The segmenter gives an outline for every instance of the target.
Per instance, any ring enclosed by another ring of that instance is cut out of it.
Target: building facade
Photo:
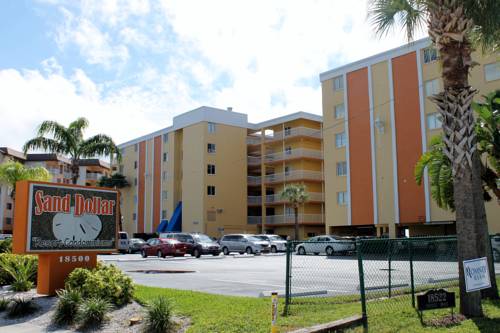
[[[422,186],[415,184],[414,167],[419,158],[427,149],[431,138],[442,133],[440,116],[435,106],[428,97],[442,90],[439,58],[429,39],[425,39],[319,74],[322,86],[325,181],[325,232],[332,234],[388,234],[392,236],[406,234],[414,235],[455,234],[454,214],[439,208],[431,198],[428,177]],[[480,99],[481,95],[500,88],[500,66],[498,55],[485,56],[476,51],[472,57],[479,65],[472,69],[469,83],[480,91],[475,98]],[[485,204],[491,233],[500,232],[500,205],[494,200]]]
[[[323,232],[323,195],[321,117],[303,112],[257,124],[248,123],[246,114],[208,107],[202,107],[174,117],[172,126],[119,145],[123,158],[116,169],[127,178],[131,186],[122,190],[122,208],[124,229],[130,233],[151,233],[156,231],[163,220],[172,224],[180,214],[182,223],[175,229],[190,232],[201,232],[216,237],[230,233],[259,233],[264,222],[264,231],[291,236],[293,229],[293,213],[278,196],[286,183],[304,183],[311,194],[311,200],[301,208],[299,219],[303,235]]]

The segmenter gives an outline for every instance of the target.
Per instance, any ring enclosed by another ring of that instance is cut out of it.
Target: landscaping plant
[[[81,268],[75,269],[68,277],[65,284],[66,289],[75,290],[79,291],[84,299],[92,297],[98,297],[107,300],[117,306],[123,305],[128,303],[132,300],[135,288],[132,279],[126,275],[114,265],[98,265],[98,267],[92,270]]]
[[[57,291],[58,301],[55,311],[53,319],[54,323],[59,325],[68,324],[72,324],[78,312],[80,304],[82,303],[82,297],[79,291],[75,290],[63,290],[65,289]]]
[[[108,300],[98,297],[91,297],[83,301],[78,310],[77,316],[77,320],[82,327],[99,326],[103,321],[107,320],[107,313],[112,309],[112,305]]]
[[[11,253],[12,251],[12,238],[6,238],[8,239],[0,240],[0,253]]]
[[[159,297],[155,298],[147,304],[146,309],[147,313],[146,322],[146,331],[154,333],[162,333],[167,332],[173,327],[172,314],[172,307],[170,301],[166,296],[160,295]]]
[[[13,291],[27,291],[33,288],[36,282],[38,261],[36,256],[8,254],[0,254],[0,284],[11,284]]]
[[[12,318],[16,317],[20,317],[28,315],[34,313],[37,309],[38,308],[31,298],[27,298],[19,297],[18,298],[14,298],[9,304],[7,308],[7,312],[8,316]]]
[[[10,300],[6,298],[0,298],[0,312],[5,311],[7,308],[10,302]]]

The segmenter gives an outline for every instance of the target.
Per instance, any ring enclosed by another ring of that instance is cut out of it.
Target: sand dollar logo
[[[54,235],[57,239],[63,241],[68,240],[82,241],[95,240],[101,231],[102,227],[102,223],[98,216],[86,214],[79,216],[74,216],[74,207],[71,207],[71,211],[69,214],[65,213],[57,213],[53,219],[53,231]]]

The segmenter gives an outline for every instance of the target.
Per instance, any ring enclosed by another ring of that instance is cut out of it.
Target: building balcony
[[[249,135],[248,137],[247,135],[246,141],[247,145],[257,145],[261,143],[261,137],[259,136],[253,135]]]
[[[301,137],[299,136],[320,139],[322,138],[322,133],[321,129],[316,129],[305,127],[294,127],[296,128],[286,129],[284,131],[280,131],[274,132],[273,136],[267,135],[265,138],[266,142],[269,142],[279,140],[296,137]]]
[[[265,204],[267,205],[280,204],[284,204],[288,201],[287,200],[281,198],[280,194],[274,194],[270,195],[266,195],[265,198]],[[308,201],[306,202],[324,202],[324,197],[323,193],[313,192],[309,192],[308,195]],[[248,205],[261,205],[262,203],[262,196],[249,196],[248,195],[247,200]]]
[[[286,172],[270,174],[264,177],[264,181],[266,184],[287,182],[303,180],[313,181],[317,181],[319,182],[323,181],[323,173],[319,171],[301,170],[295,170]],[[249,186],[254,186],[261,185],[262,180],[262,176],[247,176],[247,182]]]
[[[101,179],[103,175],[104,174],[96,173],[87,173],[86,176],[86,180],[88,180],[92,181],[92,180],[96,181]]]
[[[260,156],[247,156],[247,164],[251,166],[254,165],[260,165],[262,160]]]
[[[323,159],[323,155],[321,150],[317,150],[304,148],[297,148],[295,149],[291,149],[280,152],[268,154],[264,156],[264,162],[269,163],[276,162],[285,160],[301,158],[306,158],[322,160]]]
[[[266,216],[265,221],[265,225],[293,225],[295,222],[295,218],[293,214],[291,215],[276,215]],[[298,224],[324,224],[324,216],[321,214],[298,214]],[[248,216],[247,220],[248,224],[262,224],[262,216]]]

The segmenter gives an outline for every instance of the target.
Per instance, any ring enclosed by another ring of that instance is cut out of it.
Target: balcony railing
[[[248,165],[257,165],[261,164],[261,157],[259,156],[247,156],[247,161]]]
[[[261,138],[260,136],[256,136],[248,135],[246,139],[246,143],[249,145],[253,145],[260,144],[261,142]]]
[[[259,196],[248,196],[247,199],[247,203],[250,205],[261,204],[261,198],[263,197]]]
[[[277,225],[275,224],[291,224],[295,223],[295,219],[294,215],[274,215],[270,216],[266,216],[265,224]],[[298,223],[302,224],[303,223],[324,223],[324,218],[322,214],[298,214]],[[247,220],[248,224],[262,224],[262,216],[248,216]]]
[[[322,151],[318,150],[303,148],[299,148],[295,149],[292,149],[270,154],[264,155],[264,162],[272,162],[290,159],[297,158],[310,158],[321,159],[323,158]]]
[[[261,177],[259,176],[247,176],[247,181],[248,185],[260,185],[261,183]]]
[[[280,194],[274,194],[270,195],[266,195],[265,198],[265,203],[267,204],[280,203],[286,203],[287,200],[281,198]],[[324,201],[324,197],[323,193],[313,192],[309,192],[308,195],[308,202],[322,202]],[[262,203],[262,196],[248,196],[247,199],[247,203],[250,205],[258,205]]]
[[[99,180],[103,175],[104,174],[96,173],[87,173],[86,175],[86,179],[89,180]]]
[[[307,179],[312,180],[323,181],[323,173],[320,171],[298,170],[293,170],[293,171],[277,173],[268,175],[265,176],[265,183],[270,183],[290,181]]]
[[[321,129],[316,129],[305,127],[294,127],[296,128],[286,129],[284,131],[280,131],[274,132],[273,136],[265,136],[266,141],[282,140],[284,138],[290,138],[298,136],[305,136],[315,138],[322,138],[322,133]]]

